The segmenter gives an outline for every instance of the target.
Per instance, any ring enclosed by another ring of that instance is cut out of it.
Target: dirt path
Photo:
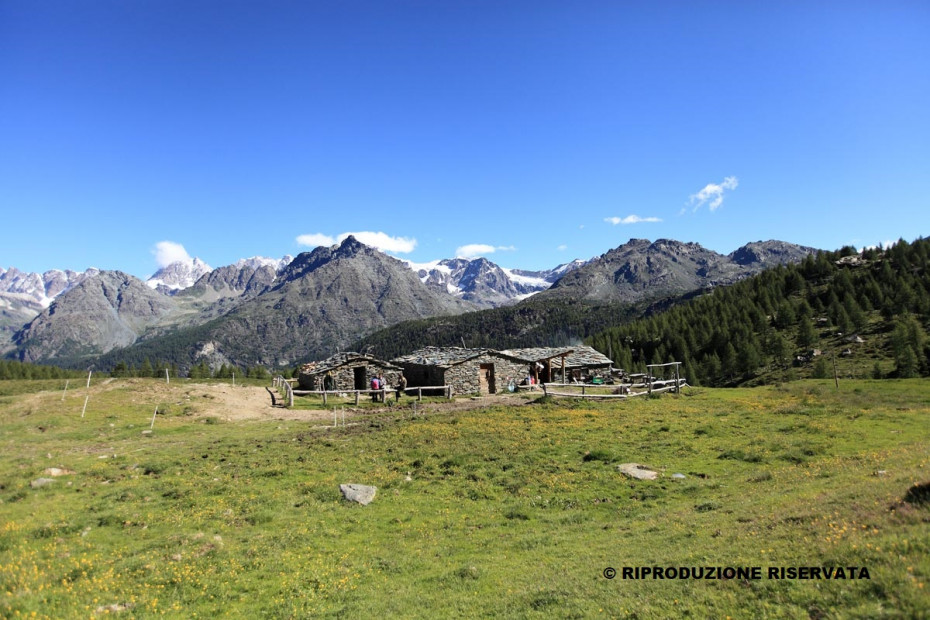
[[[333,410],[290,409],[280,406],[282,399],[275,391],[263,386],[235,386],[225,383],[202,383],[180,380],[167,384],[152,380],[127,378],[123,379],[107,379],[91,386],[91,400],[94,393],[103,393],[115,390],[127,390],[130,403],[163,403],[172,408],[188,409],[192,415],[199,417],[215,417],[226,421],[273,420],[332,421]],[[450,401],[418,403],[419,411],[425,414],[462,411],[494,406],[521,407],[535,400],[524,395],[504,394],[491,396],[474,397],[462,396]],[[348,402],[344,412],[347,417],[393,411],[393,407],[372,408],[368,407],[357,411]],[[43,393],[23,396],[24,404],[47,402],[58,399],[57,394]],[[401,400],[400,407],[411,408],[416,399],[407,397]],[[85,394],[82,386],[68,393],[70,399],[75,394]]]
[[[311,420],[331,421],[333,414],[331,410],[290,409],[272,406],[272,394],[264,388],[233,388],[229,386],[202,386],[217,389],[207,392],[213,396],[212,403],[206,405],[202,415],[213,415],[229,420],[273,419],[280,420]],[[430,402],[419,406],[421,413],[433,413],[463,411],[492,406],[508,406],[513,407],[527,405],[531,400],[521,396],[507,394],[503,395],[476,397],[461,397],[449,402]],[[345,406],[346,417],[392,411],[390,406],[378,409],[366,408],[357,412],[350,406]],[[411,407],[414,399],[406,398],[401,400],[400,406]],[[275,396],[280,401],[282,397]]]

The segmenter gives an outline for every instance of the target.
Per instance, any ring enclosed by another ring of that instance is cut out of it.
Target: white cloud
[[[690,196],[689,202],[693,207],[693,211],[696,211],[706,203],[711,211],[714,211],[721,206],[724,199],[724,194],[726,190],[734,190],[738,185],[738,179],[733,176],[727,176],[721,184],[710,183],[697,193]]]
[[[192,259],[182,244],[170,241],[159,241],[152,250],[159,267],[165,267],[176,262],[190,262]]]
[[[304,234],[297,237],[296,242],[300,245],[311,247],[326,246],[334,245],[336,242],[333,237],[320,233],[314,233],[312,234]]]
[[[392,237],[383,232],[359,231],[361,232],[345,232],[335,237],[320,233],[306,234],[298,236],[296,240],[298,244],[311,247],[324,246],[330,246],[340,243],[350,236],[355,237],[359,242],[385,252],[398,253],[408,253],[413,251],[417,244],[416,238]]]
[[[492,254],[498,251],[514,251],[517,249],[513,246],[494,246],[486,244],[467,244],[456,249],[455,253],[458,258],[474,258],[488,254]]]
[[[629,215],[623,218],[617,217],[616,216],[612,217],[604,218],[604,221],[612,224],[613,225],[617,225],[621,224],[625,225],[641,223],[650,223],[661,222],[663,219],[656,217],[641,217],[637,215]]]
[[[385,252],[398,253],[411,253],[416,247],[417,243],[416,239],[401,237],[392,237],[383,232],[375,232],[363,231],[361,232],[348,232],[340,234],[337,238],[337,242],[341,242],[351,235],[355,237],[359,242]]]
[[[886,250],[892,247],[896,242],[891,240],[885,240],[880,244],[876,244],[864,246],[859,248],[860,252],[864,250],[871,249],[877,249]]]
[[[556,247],[556,249],[559,251],[563,251],[567,250],[568,246],[566,244],[562,244]]]

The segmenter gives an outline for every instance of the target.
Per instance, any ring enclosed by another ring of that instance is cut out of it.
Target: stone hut
[[[583,381],[587,378],[595,378],[610,379],[613,371],[613,360],[591,347],[583,345],[573,347],[572,353],[565,358],[566,374],[568,381]]]
[[[527,365],[525,361],[491,349],[475,349],[455,347],[426,347],[408,355],[392,359],[391,363],[402,367],[409,387],[418,387],[425,386],[434,387],[451,385],[453,394],[492,394],[505,389],[511,380],[518,382],[527,374]]]
[[[324,381],[328,374],[332,379],[332,390],[369,390],[371,379],[379,374],[383,375],[388,386],[395,386],[403,371],[401,367],[365,354],[353,352],[338,353],[326,360],[305,364],[301,367],[298,377],[299,389],[310,390],[324,390]]]
[[[524,371],[517,384],[526,384],[526,379],[531,378],[534,384],[554,382],[559,382],[563,379],[561,370],[565,365],[566,358],[573,352],[573,348],[549,348],[538,347],[534,348],[508,349],[499,353],[522,361],[524,365]]]

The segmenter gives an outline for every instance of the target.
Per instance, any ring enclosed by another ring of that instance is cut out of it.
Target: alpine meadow
[[[243,419],[238,407],[218,411],[214,402],[224,391],[243,403],[257,385],[96,378],[89,389],[90,405],[82,418],[83,385],[63,398],[58,380],[4,382],[0,423],[3,528],[0,551],[0,611],[4,617],[71,618],[113,613],[133,617],[338,617],[380,614],[397,617],[920,617],[928,607],[930,495],[928,491],[930,400],[924,379],[831,381],[804,380],[758,388],[687,388],[680,394],[615,403],[568,402],[521,395],[518,402],[448,412],[443,403],[401,403],[393,407],[350,412],[334,426],[331,413]],[[761,578],[622,579],[623,567],[673,570],[756,568]],[[360,482],[377,486],[375,501],[364,507],[341,499],[339,483]],[[625,478],[617,466],[626,461],[645,463],[661,474],[655,481]],[[792,571],[801,578],[770,578],[769,569]]]

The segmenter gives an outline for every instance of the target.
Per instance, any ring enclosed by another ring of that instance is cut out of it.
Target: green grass
[[[126,617],[262,616],[527,617],[921,617],[930,607],[930,507],[924,485],[930,480],[930,387],[926,380],[841,382],[809,381],[752,389],[694,389],[689,396],[597,403],[560,400],[413,418],[407,409],[368,414],[347,428],[317,428],[313,421],[215,422],[180,410],[157,420],[152,436],[142,436],[162,395],[133,399],[133,385],[92,394],[92,406],[82,420],[83,389],[62,400],[58,384],[11,391],[0,403],[0,616],[83,617],[124,607]],[[607,580],[605,567],[650,566],[867,566],[871,580]],[[343,502],[337,485],[348,482],[376,485],[379,493],[367,507]],[[662,472],[657,481],[631,481],[617,472],[616,464],[634,461]],[[50,466],[76,471],[38,489],[29,486]]]
[[[385,398],[385,402],[374,401],[370,395],[360,394],[358,405],[355,405],[354,392],[346,392],[345,396],[335,395],[328,395],[326,404],[323,403],[322,396],[314,395],[306,395],[294,396],[294,410],[333,410],[350,409],[354,411],[380,411],[386,408],[410,409],[414,408],[414,401],[420,407],[431,404],[440,404],[450,402],[444,397],[424,396],[421,400],[417,400],[416,396],[404,396],[397,400],[395,392],[388,391]],[[286,397],[281,388],[276,392],[276,399],[280,402],[286,404]]]

